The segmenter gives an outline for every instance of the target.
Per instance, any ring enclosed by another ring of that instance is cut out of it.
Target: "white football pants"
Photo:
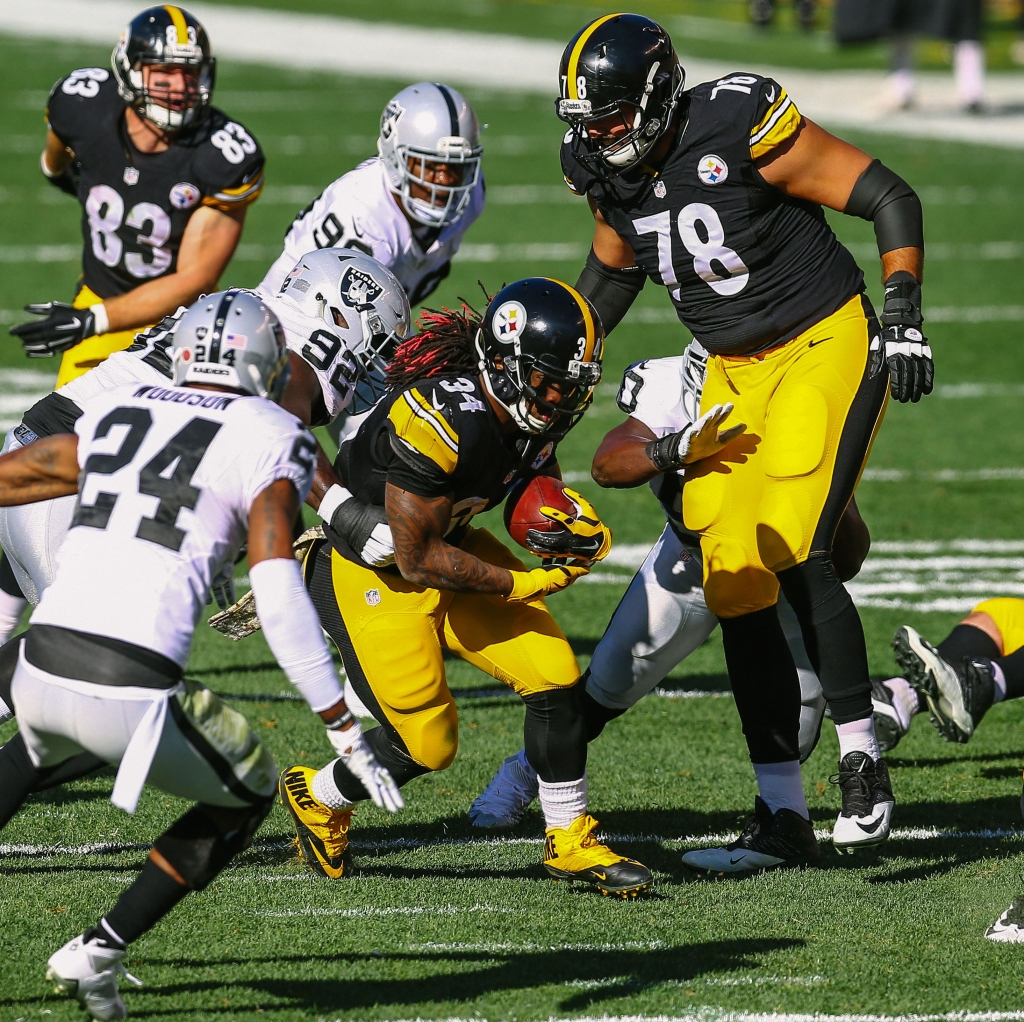
[[[42,593],[52,582],[56,574],[57,552],[71,524],[77,500],[75,495],[13,507],[0,507],[0,545],[6,553],[24,596],[33,606],[38,604]],[[14,437],[12,431],[7,434],[1,453],[5,454],[22,446]]]
[[[686,547],[669,524],[634,577],[601,638],[591,661],[587,691],[596,701],[609,708],[628,709],[661,683],[668,673],[705,642],[719,623],[706,606],[702,585],[702,561],[699,547]],[[796,615],[780,593],[778,608],[781,623],[797,667],[801,691],[801,712],[799,742],[801,761],[807,759],[817,742],[826,705],[819,681],[809,663]]]

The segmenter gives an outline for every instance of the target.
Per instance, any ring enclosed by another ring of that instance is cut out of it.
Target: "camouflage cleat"
[[[312,872],[334,880],[353,873],[348,837],[353,810],[334,810],[322,804],[312,795],[311,782],[317,771],[313,768],[294,766],[283,771],[279,780],[279,790],[282,802],[290,814],[296,833],[296,842],[301,859]]]
[[[599,823],[587,813],[575,819],[568,829],[551,828],[546,831],[544,867],[555,880],[581,881],[593,884],[605,895],[616,895],[623,898],[634,897],[649,888],[653,881],[652,873],[639,862],[619,855],[598,841],[593,835]]]

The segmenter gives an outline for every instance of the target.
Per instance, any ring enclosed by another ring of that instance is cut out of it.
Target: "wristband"
[[[339,484],[333,484],[324,495],[318,508],[317,513],[325,522],[330,523],[336,510],[344,503],[351,499],[353,495],[347,488]]]
[[[102,335],[109,332],[109,319],[107,311],[103,303],[98,303],[89,307],[89,311],[94,315],[94,327],[95,335]]]
[[[353,713],[347,707],[345,712],[333,721],[325,725],[328,731],[341,730],[347,724],[355,719]]]
[[[881,326],[908,326],[920,328],[923,322],[921,307],[921,285],[908,271],[895,271],[883,282],[885,299],[880,319]]]
[[[52,180],[60,176],[60,172],[54,172],[50,170],[46,162],[46,155],[45,150],[40,154],[40,168],[45,177]]]

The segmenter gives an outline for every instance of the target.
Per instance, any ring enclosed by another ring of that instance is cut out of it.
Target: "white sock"
[[[984,94],[985,55],[981,42],[973,40],[966,40],[954,44],[954,73],[960,102],[964,105],[983,102]]]
[[[922,710],[918,694],[903,677],[894,677],[883,682],[884,686],[888,689],[892,696],[894,706],[900,719],[900,723],[904,730],[909,729],[913,716]]]
[[[345,809],[353,803],[346,799],[337,786],[334,776],[334,765],[339,760],[334,760],[315,774],[311,784],[312,795],[321,803],[331,809],[340,810]]]
[[[549,783],[539,780],[539,797],[547,829],[567,829],[573,821],[587,812],[587,792],[588,786],[586,772],[579,780],[567,782]]]
[[[994,702],[998,702],[1002,701],[1006,698],[1007,688],[1005,675],[1000,665],[994,661],[991,661],[995,688]]]
[[[23,598],[11,595],[0,589],[0,645],[6,642],[14,633],[20,623],[21,618],[29,602]]]
[[[781,808],[787,808],[797,813],[805,819],[810,819],[803,788],[799,761],[766,764],[753,764],[757,780],[760,797],[774,813]]]
[[[877,761],[881,755],[874,728],[873,718],[870,716],[863,719],[836,725],[836,730],[840,748],[840,761],[852,751],[859,751],[869,755],[872,759]]]

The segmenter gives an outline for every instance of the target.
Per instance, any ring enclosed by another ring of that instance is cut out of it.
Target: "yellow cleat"
[[[294,765],[282,772],[279,781],[279,791],[282,802],[290,814],[296,833],[296,841],[300,857],[312,872],[334,880],[352,873],[352,865],[348,837],[353,810],[334,810],[324,805],[313,796],[310,785],[317,769]]]
[[[552,828],[546,831],[544,866],[553,879],[578,880],[594,884],[605,895],[613,894],[625,898],[632,897],[649,888],[654,879],[651,872],[639,862],[619,855],[593,837],[599,822],[589,815],[585,814],[575,819],[568,829]]]

